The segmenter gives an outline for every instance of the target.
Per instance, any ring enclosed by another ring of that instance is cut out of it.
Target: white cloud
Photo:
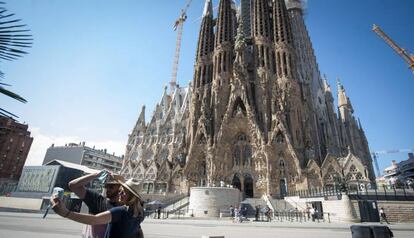
[[[29,129],[31,132],[31,136],[34,138],[26,161],[25,166],[41,165],[43,161],[45,155],[48,148],[53,144],[57,146],[62,146],[69,143],[78,143],[84,140],[76,136],[58,136],[42,134],[40,128],[33,127]],[[107,153],[114,153],[119,156],[125,153],[125,143],[127,143],[123,141],[105,140],[100,141],[86,141],[86,146],[91,147],[95,146],[96,149],[107,149]]]

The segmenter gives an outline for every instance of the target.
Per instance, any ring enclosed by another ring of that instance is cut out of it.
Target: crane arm
[[[398,55],[406,61],[409,66],[410,69],[414,70],[414,56],[412,55],[410,56],[406,51],[406,50],[398,46],[386,33],[382,31],[380,27],[374,24],[372,30],[388,44]]]
[[[187,18],[187,17],[186,13],[192,1],[193,0],[187,0],[185,7],[182,9],[179,18],[175,21],[173,29],[178,32],[177,33],[176,46],[173,63],[172,76],[170,83],[170,90],[172,94],[177,84],[177,75],[179,63],[180,53],[181,49],[181,45],[183,30],[183,25]]]
[[[188,9],[192,1],[193,0],[188,0],[185,6],[182,11],[182,12],[186,13],[186,12]]]

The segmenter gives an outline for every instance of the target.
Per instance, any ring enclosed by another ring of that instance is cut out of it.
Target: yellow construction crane
[[[382,31],[380,27],[374,24],[372,30],[388,44],[399,56],[405,60],[409,67],[413,72],[414,74],[414,55],[411,54],[411,55],[404,49],[400,47],[387,35]]]
[[[170,87],[171,93],[173,92],[176,86],[177,82],[177,76],[179,61],[181,46],[182,37],[183,31],[183,25],[187,18],[186,12],[191,4],[192,0],[187,0],[185,7],[182,9],[179,18],[175,21],[173,29],[177,32],[176,47],[173,64],[172,77],[170,83]]]

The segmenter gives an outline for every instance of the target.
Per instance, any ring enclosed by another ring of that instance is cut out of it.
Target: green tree
[[[0,64],[6,61],[11,61],[16,60],[28,53],[24,50],[31,47],[33,39],[32,40],[32,35],[26,33],[31,30],[26,29],[26,25],[21,24],[21,19],[15,19],[15,14],[7,12],[7,10],[4,6],[5,3],[0,1]],[[23,103],[28,102],[23,97],[5,88],[12,86],[3,82],[4,78],[4,73],[0,70],[0,94],[10,97],[14,99]],[[0,115],[10,117],[18,117],[10,112],[0,107]]]

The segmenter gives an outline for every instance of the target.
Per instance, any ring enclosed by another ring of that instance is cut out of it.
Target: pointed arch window
[[[279,164],[280,169],[284,169],[285,167],[285,163],[283,159],[280,159]]]
[[[284,138],[283,133],[279,131],[277,135],[276,136],[276,141],[279,145],[280,144],[284,143]]]
[[[240,97],[238,97],[235,102],[233,107],[232,116],[233,117],[237,114],[242,113],[245,117],[247,113],[246,112],[246,108]]]

